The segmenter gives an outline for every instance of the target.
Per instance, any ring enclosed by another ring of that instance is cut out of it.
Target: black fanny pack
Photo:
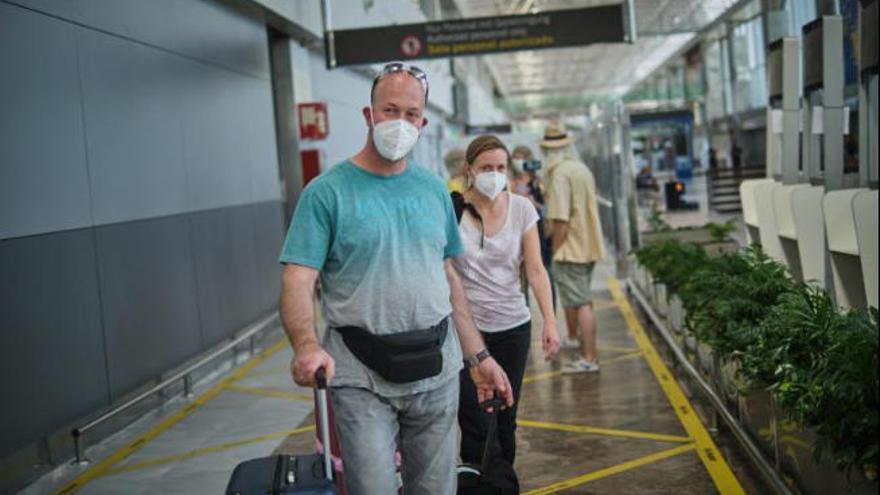
[[[359,360],[386,380],[393,383],[408,383],[439,375],[443,366],[442,349],[448,330],[448,318],[444,318],[440,323],[428,329],[385,335],[375,335],[359,327],[349,326],[335,328],[341,335],[346,345]]]

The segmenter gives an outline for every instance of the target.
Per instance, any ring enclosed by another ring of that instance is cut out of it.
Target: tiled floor
[[[176,399],[160,410],[152,412],[117,434],[86,451],[88,457],[96,461],[87,467],[65,466],[46,476],[19,494],[30,495],[61,492],[102,495],[155,494],[223,494],[233,467],[241,460],[266,455],[276,447],[280,441],[298,428],[312,412],[311,391],[297,387],[291,382],[287,371],[292,354],[279,331],[273,335],[280,344],[264,352],[265,359],[238,379],[230,380],[235,374],[199,384],[194,399]],[[219,393],[208,400],[203,400],[219,389]],[[64,492],[72,487],[72,481],[80,488]]]
[[[542,361],[539,336],[536,332],[520,405],[516,467],[524,493],[644,493],[657,494],[764,493],[736,452],[722,437],[718,445],[735,486],[717,480],[697,452],[710,437],[695,435],[694,423],[686,428],[659,379],[655,368],[645,356],[652,353],[648,339],[636,340],[632,321],[626,321],[621,291],[610,279],[610,262],[597,266],[594,281],[602,373],[595,375],[561,375],[561,367],[576,351],[565,351],[552,363]],[[278,343],[254,360],[226,376],[200,384],[195,398],[175,400],[86,452],[95,462],[85,468],[70,466],[60,468],[24,491],[23,495],[49,493],[118,494],[222,494],[233,466],[242,460],[275,452],[306,453],[314,449],[311,391],[292,385],[288,370],[291,352],[278,333]],[[540,315],[535,309],[534,328],[541,328]],[[560,318],[560,333],[565,335],[564,318]]]
[[[524,494],[566,493],[571,494],[666,494],[766,493],[732,442],[722,435],[716,443],[721,463],[725,458],[737,486],[718,485],[696,451],[697,444],[679,419],[673,406],[651,369],[624,316],[620,304],[612,298],[608,283],[610,265],[598,266],[594,279],[602,372],[597,375],[562,375],[560,371],[565,360],[575,358],[575,351],[567,350],[555,362],[545,363],[540,352],[540,333],[535,332],[520,404],[516,467]],[[287,453],[306,452],[314,446],[313,435],[291,435],[275,451]],[[541,328],[540,315],[533,306],[534,328]],[[560,321],[560,333],[565,333],[564,321]]]

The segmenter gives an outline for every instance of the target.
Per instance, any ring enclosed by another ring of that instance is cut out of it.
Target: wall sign
[[[298,115],[300,139],[319,140],[325,139],[329,133],[328,115],[326,103],[322,102],[298,103]]]
[[[302,186],[304,189],[307,184],[321,173],[321,152],[317,149],[306,149],[300,151],[301,164],[302,170]]]

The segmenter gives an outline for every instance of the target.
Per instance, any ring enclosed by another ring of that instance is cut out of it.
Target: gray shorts
[[[381,397],[366,389],[349,387],[332,388],[332,398],[337,432],[340,440],[346,491],[349,495],[386,495],[398,493],[398,480],[395,470],[394,454],[398,439],[402,460],[401,468],[405,493],[417,495],[455,495],[457,479],[458,429],[457,416],[459,397],[459,381],[457,375],[436,389],[407,396],[387,398]]]
[[[558,291],[559,298],[564,308],[575,308],[592,304],[591,287],[592,275],[595,263],[583,263],[553,262],[553,272]]]

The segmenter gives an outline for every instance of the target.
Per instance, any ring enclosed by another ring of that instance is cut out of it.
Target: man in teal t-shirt
[[[280,258],[284,266],[281,306],[282,321],[295,351],[291,369],[296,384],[313,386],[316,369],[324,367],[331,382],[333,405],[345,469],[346,490],[351,495],[389,494],[398,492],[393,458],[396,441],[402,454],[404,490],[413,494],[454,494],[456,481],[458,378],[464,356],[482,401],[497,391],[512,406],[511,387],[502,369],[488,353],[469,314],[461,285],[450,260],[463,252],[454,211],[443,181],[405,158],[416,142],[420,128],[428,122],[423,116],[428,89],[426,75],[416,68],[389,63],[372,83],[371,106],[362,110],[369,132],[364,149],[311,182],[299,199]],[[352,352],[344,337],[365,330],[367,340],[440,327],[445,320],[448,330],[439,351],[443,365],[432,375],[411,381],[390,380]],[[318,276],[323,290],[323,313],[329,329],[322,344],[317,339],[312,301]]]

